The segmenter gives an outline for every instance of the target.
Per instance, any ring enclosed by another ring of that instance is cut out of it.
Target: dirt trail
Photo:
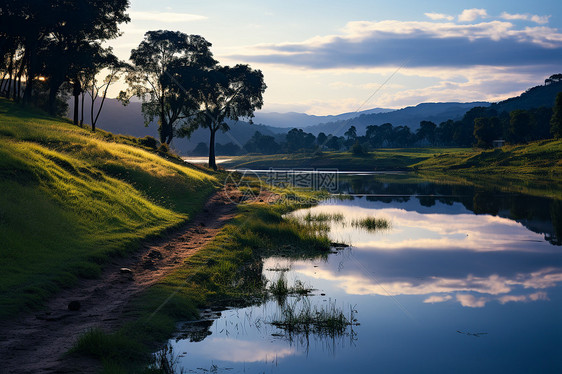
[[[115,330],[123,321],[123,313],[132,297],[181,265],[184,260],[213,239],[226,222],[233,218],[236,212],[236,206],[228,197],[233,195],[222,190],[212,196],[201,213],[191,219],[190,222],[165,238],[145,243],[134,256],[123,259],[118,259],[106,267],[101,278],[92,280],[81,280],[77,286],[61,292],[48,302],[44,311],[25,315],[5,326],[0,326],[0,373],[87,373],[96,371],[96,365],[90,366],[83,362],[77,367],[76,362],[62,358],[63,354],[70,349],[78,337],[87,330],[96,327],[109,331]],[[78,311],[68,311],[70,301],[79,301],[80,307]],[[132,275],[121,271],[121,267],[132,270]]]

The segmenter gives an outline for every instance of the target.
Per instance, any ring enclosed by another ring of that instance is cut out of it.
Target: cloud
[[[502,304],[504,304],[510,302],[525,302],[543,300],[549,300],[549,299],[546,293],[541,291],[542,292],[537,292],[532,294],[526,295],[506,295],[498,298],[498,301]]]
[[[484,307],[487,301],[489,301],[487,298],[483,297],[476,298],[475,296],[468,294],[457,294],[456,299],[460,302],[462,306],[475,308],[479,308]]]
[[[543,65],[557,66],[562,58],[562,34],[557,29],[541,26],[518,29],[510,22],[495,20],[473,24],[457,24],[450,22],[408,22],[388,20],[377,22],[358,21],[348,23],[340,35],[319,36],[301,42],[259,45],[250,48],[241,54],[230,57],[242,60],[320,70],[331,69],[360,69],[406,65],[407,69],[416,68],[465,68],[482,66],[507,67]]]
[[[458,16],[458,20],[461,22],[471,22],[479,18],[485,18],[489,15],[487,15],[487,11],[484,9],[471,8],[473,9],[466,9]]]
[[[432,20],[447,20],[451,21],[455,18],[452,16],[440,13],[427,12],[429,13],[424,13],[424,15]]]
[[[502,12],[500,16],[500,18],[507,20],[522,20],[531,21],[538,24],[547,24],[549,21],[550,15],[547,16],[531,15],[527,13],[523,14],[511,14],[506,12]]]
[[[438,303],[447,301],[453,298],[451,297],[453,296],[447,295],[443,296],[433,295],[422,301],[425,303]]]
[[[194,14],[173,12],[132,11],[128,13],[133,21],[139,20],[144,21],[153,21],[165,23],[177,23],[195,21],[199,21],[208,19],[208,17]]]

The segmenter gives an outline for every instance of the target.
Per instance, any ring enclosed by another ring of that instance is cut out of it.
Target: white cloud
[[[452,16],[440,13],[427,12],[429,13],[424,13],[424,15],[432,20],[447,20],[451,21],[455,18]]]
[[[199,21],[208,19],[208,17],[200,15],[186,13],[170,12],[136,11],[132,11],[128,13],[133,21],[153,21],[165,23],[179,23],[184,22]]]
[[[471,22],[479,18],[485,18],[489,15],[487,15],[487,11],[484,9],[471,8],[473,9],[466,9],[458,16],[458,20],[461,22]]]
[[[484,307],[487,301],[489,301],[488,299],[484,297],[476,298],[475,296],[468,294],[457,294],[456,299],[460,302],[462,306],[475,308],[479,308]]]
[[[451,297],[453,296],[447,295],[443,296],[433,295],[422,301],[425,303],[438,303],[447,301],[453,298]]]
[[[500,16],[500,18],[507,20],[522,20],[531,21],[538,24],[547,24],[549,21],[550,15],[546,16],[532,15],[527,13],[523,14],[511,14],[506,12],[502,12]]]
[[[549,300],[549,299],[546,292],[537,292],[529,295],[529,299],[533,301],[542,300]]]
[[[542,292],[537,292],[532,294],[526,295],[507,295],[499,297],[498,300],[501,304],[504,304],[508,302],[525,302],[543,300],[549,300],[549,299],[546,293],[541,291]]]
[[[501,304],[504,304],[508,302],[523,302],[527,301],[527,296],[523,295],[508,295],[500,297],[498,299]]]
[[[546,16],[542,16],[535,15],[531,16],[531,21],[532,21],[539,24],[545,24],[549,22],[550,15]]]

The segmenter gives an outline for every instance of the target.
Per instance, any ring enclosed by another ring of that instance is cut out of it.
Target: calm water
[[[308,298],[289,297],[286,302],[290,305],[336,306],[348,315],[353,308],[359,323],[341,336],[291,335],[268,324],[279,315],[279,304],[274,301],[248,308],[228,310],[210,324],[208,337],[197,343],[183,338],[170,340],[182,366],[188,372],[277,373],[562,373],[562,365],[562,202],[547,199],[463,186],[418,182],[406,176],[363,175],[339,177],[339,191],[353,196],[344,200],[329,200],[311,209],[295,212],[297,216],[312,213],[342,213],[346,219],[330,224],[333,241],[351,243],[353,247],[330,255],[327,260],[295,261],[284,258],[269,258],[264,265],[264,275],[274,282],[282,273],[291,285],[298,281],[315,289]],[[349,224],[351,220],[370,216],[388,219],[391,223],[391,229],[368,233]]]

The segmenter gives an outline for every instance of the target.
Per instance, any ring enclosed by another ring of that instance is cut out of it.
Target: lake
[[[263,275],[273,283],[282,277],[289,286],[297,284],[313,289],[309,296],[290,295],[280,302],[273,299],[260,305],[217,312],[203,323],[204,331],[196,336],[180,332],[170,342],[177,357],[177,364],[187,372],[280,373],[561,373],[562,366],[562,201],[459,184],[432,183],[407,174],[339,175],[338,191],[346,196],[326,200],[314,207],[291,213],[296,218],[323,216],[341,217],[324,223],[330,227],[329,235],[334,242],[351,244],[349,248],[336,250],[326,258],[310,260],[271,258],[265,260]],[[287,306],[294,309],[339,310],[353,322],[343,332],[329,333],[324,331],[290,332],[271,324],[281,318]],[[368,217],[385,219],[390,228],[369,231],[352,223]]]

